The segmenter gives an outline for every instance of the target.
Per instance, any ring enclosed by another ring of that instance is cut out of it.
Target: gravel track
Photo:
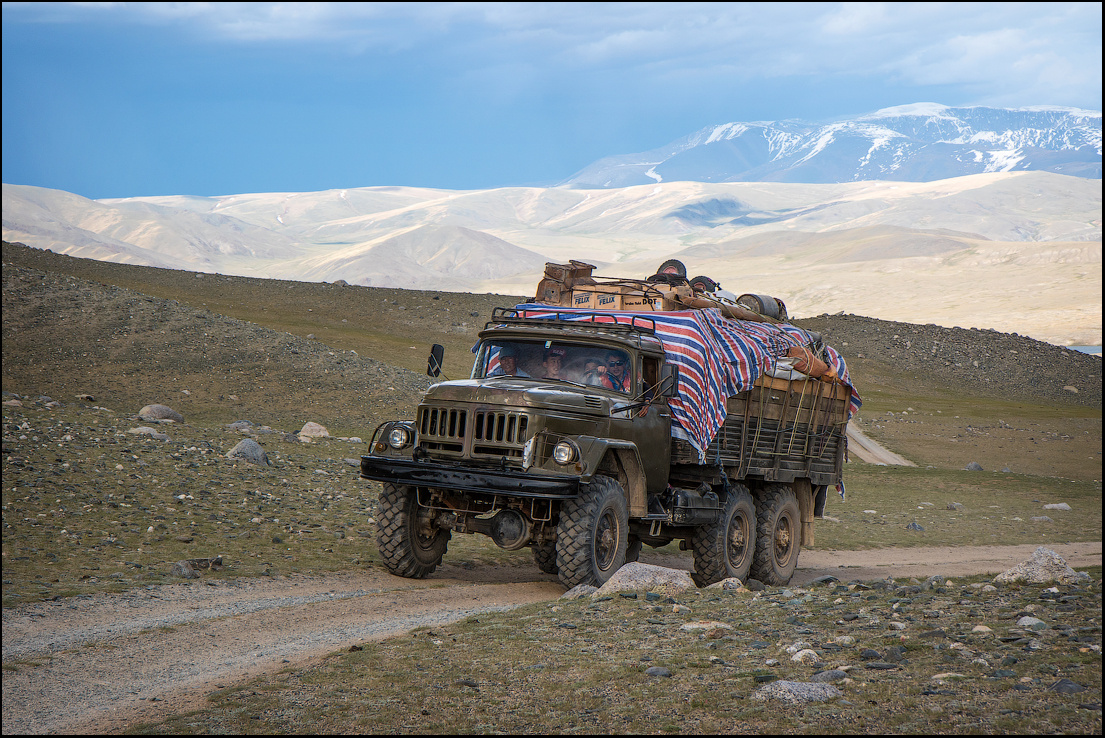
[[[445,565],[437,576],[424,580],[407,580],[372,571],[315,577],[238,580],[213,587],[196,583],[154,587],[122,594],[104,594],[17,606],[3,612],[3,658],[17,669],[5,672],[3,683],[3,733],[116,733],[138,722],[151,721],[201,707],[207,694],[260,674],[303,667],[336,650],[424,627],[454,622],[482,612],[501,611],[536,602],[551,601],[564,592],[561,584],[533,567],[495,567],[474,571]],[[805,550],[791,585],[799,586],[827,574],[847,580],[933,575],[960,576],[1005,571],[1029,558],[1035,546],[990,546],[841,552]],[[1073,566],[1101,565],[1101,543],[1097,542],[1051,546]],[[645,553],[642,562],[691,568],[689,555],[674,562],[669,555],[654,561]]]

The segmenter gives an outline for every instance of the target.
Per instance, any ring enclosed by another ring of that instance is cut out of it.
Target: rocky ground
[[[868,361],[884,362],[905,381],[920,381],[944,387],[955,387],[981,396],[1020,400],[1042,404],[1061,403],[1100,408],[1102,399],[1101,358],[1015,334],[1006,334],[991,330],[966,329],[886,321],[855,315],[823,315],[795,321],[803,327],[821,332],[825,342],[839,349],[860,374]]]
[[[418,371],[428,342],[441,339],[461,359],[493,307],[517,298],[277,283],[86,262],[4,244],[3,276],[3,498],[5,731],[119,729],[107,716],[127,705],[158,705],[179,681],[144,690],[141,650],[151,655],[151,669],[192,650],[197,639],[219,644],[231,628],[238,634],[232,657],[216,646],[188,664],[195,674],[236,674],[197,682],[202,690],[176,706],[204,705],[204,695],[249,673],[249,662],[281,668],[251,630],[287,625],[285,642],[304,638],[328,591],[351,608],[386,615],[404,599],[383,582],[341,583],[350,572],[379,572],[372,536],[375,490],[357,478],[356,459],[377,422],[408,414],[429,380]],[[976,459],[994,471],[1007,464],[1020,474],[1060,475],[1100,485],[1100,359],[1016,336],[894,323],[846,315],[800,320],[843,351],[867,402],[861,414],[864,429],[924,463],[955,470]],[[991,609],[974,607],[978,587],[918,597],[911,614],[922,627],[925,603],[946,614],[945,633],[984,623],[1000,634],[995,642],[956,639],[997,671],[1007,656],[1024,662],[1011,678],[976,669],[970,677],[986,690],[961,689],[953,695],[921,695],[929,669],[904,672],[919,706],[942,700],[940,714],[985,718],[955,722],[956,730],[1014,732],[1063,730],[1047,716],[1064,715],[1072,732],[1100,732],[1100,717],[1084,720],[1100,702],[1100,656],[1086,678],[1080,649],[1100,644],[1100,575],[1090,587],[1058,592],[1003,589]],[[538,600],[555,584],[531,566],[461,536],[438,583],[451,593],[418,615],[459,608],[465,588],[504,582]],[[1045,647],[1022,657],[999,639],[1016,636],[1009,615],[1039,613],[1041,606],[1053,616]],[[32,623],[49,614],[48,631],[77,633],[75,641],[9,652],[15,622]],[[80,635],[79,614],[111,597],[123,620],[148,623],[149,631],[102,629]],[[812,635],[822,644],[841,634],[834,619],[815,624],[779,622],[773,650]],[[824,603],[846,623],[853,590],[799,592],[812,618]],[[249,590],[273,615],[261,627],[222,607]],[[207,561],[229,551],[226,561],[187,585],[169,571],[173,561]],[[44,713],[40,697],[47,688],[58,706],[83,689],[90,721],[81,722],[64,710]],[[258,467],[226,456],[245,437],[258,441],[272,463]],[[762,664],[718,655],[749,680],[723,687],[748,696]],[[228,718],[201,729],[269,732],[299,723],[237,723]],[[909,581],[862,596],[892,614]],[[183,414],[184,422],[166,423],[140,418],[139,410],[160,402]],[[1092,693],[1056,703],[1051,684],[1067,676]],[[785,613],[793,598],[779,591],[749,614]],[[1018,683],[1044,709],[1023,707],[1008,690]],[[663,629],[647,609],[617,619]],[[299,438],[308,421],[329,427],[329,437]],[[890,728],[893,711],[873,710],[870,725]],[[101,676],[106,663],[123,667],[112,686]],[[488,591],[478,597],[518,604],[527,600]],[[838,728],[847,733],[859,715],[844,710]],[[698,600],[685,603],[699,616],[716,614]],[[194,599],[199,592],[217,594],[211,609]],[[1002,712],[1031,719],[1003,727]],[[885,651],[882,632],[862,646]],[[576,630],[597,624],[581,609]],[[302,607],[302,620],[282,617],[287,607]],[[209,629],[205,611],[228,620]],[[880,679],[880,695],[894,692],[894,682]],[[941,729],[940,717],[912,730]],[[849,651],[848,665],[860,666],[862,653]],[[913,569],[904,574],[923,583],[928,575]],[[169,589],[183,587],[190,595],[177,600]],[[248,320],[226,316],[249,307]],[[431,720],[425,730],[450,729]],[[303,591],[317,599],[292,602]],[[173,723],[168,730],[201,730]]]

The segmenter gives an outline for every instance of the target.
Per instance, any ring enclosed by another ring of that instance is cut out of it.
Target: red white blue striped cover
[[[515,306],[521,317],[629,323],[633,317],[646,317],[655,323],[657,336],[663,343],[667,361],[680,368],[678,395],[669,400],[672,416],[672,436],[688,441],[699,453],[700,461],[704,460],[705,451],[726,418],[726,398],[750,388],[760,375],[772,370],[778,358],[785,356],[788,348],[809,345],[814,338],[806,331],[790,324],[773,324],[725,319],[717,309],[702,309],[674,312],[629,313],[623,312],[579,313],[570,309],[525,304]],[[833,348],[826,346],[828,364],[851,390],[849,417],[859,410],[862,400],[850,383],[844,358]]]

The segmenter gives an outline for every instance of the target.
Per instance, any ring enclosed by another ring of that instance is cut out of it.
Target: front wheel
[[[799,506],[794,492],[789,486],[781,484],[770,484],[764,488],[757,501],[757,530],[755,554],[751,569],[751,576],[765,584],[776,586],[786,585],[790,580],[796,568],[801,542],[801,520]]]
[[[716,523],[699,528],[692,537],[690,541],[694,556],[694,572],[691,577],[700,588],[729,578],[746,579],[751,568],[755,549],[757,520],[754,503],[748,489],[741,485],[732,485]]]
[[[379,509],[377,519],[377,544],[384,562],[390,572],[396,575],[409,578],[424,578],[433,572],[441,563],[451,537],[451,531],[433,526],[429,511],[418,506],[416,488],[385,483],[379,499]]]
[[[626,561],[628,546],[628,509],[625,495],[618,482],[608,477],[596,477],[579,498],[563,503],[557,532],[556,561],[560,581],[570,589],[582,583],[601,587]]]

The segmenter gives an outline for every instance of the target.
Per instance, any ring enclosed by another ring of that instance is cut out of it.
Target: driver
[[[607,353],[606,362],[606,371],[602,376],[601,386],[625,393],[630,392],[630,379],[627,364],[627,358],[622,352],[612,352]]]

